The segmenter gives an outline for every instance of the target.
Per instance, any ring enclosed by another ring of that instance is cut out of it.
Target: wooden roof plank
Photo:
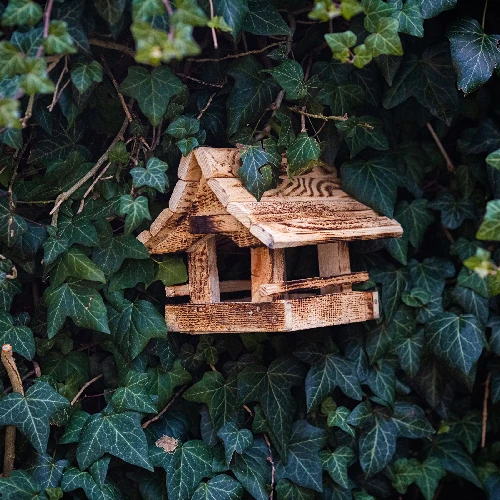
[[[222,177],[230,178],[234,178],[240,165],[240,154],[237,148],[222,148],[200,147],[194,150],[194,153],[204,177],[207,179]]]

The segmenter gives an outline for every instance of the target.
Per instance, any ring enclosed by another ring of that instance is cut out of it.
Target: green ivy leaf
[[[102,270],[87,257],[84,252],[76,248],[72,248],[63,254],[63,255],[56,268],[51,281],[51,286],[56,287],[60,286],[65,281],[68,276],[82,280],[96,281],[102,283],[106,283],[106,279]]]
[[[431,211],[427,208],[428,204],[427,200],[423,199],[417,199],[409,203],[403,200],[397,204],[394,215],[396,219],[402,226],[404,231],[407,235],[409,242],[417,249],[419,248],[423,241],[426,230],[434,221],[434,217]]]
[[[243,494],[243,489],[240,483],[231,477],[225,474],[220,474],[215,476],[206,483],[201,483],[195,491],[190,500],[238,500],[242,498]]]
[[[145,196],[141,196],[134,198],[130,195],[123,195],[120,197],[119,214],[122,215],[126,215],[124,231],[124,235],[129,235],[135,229],[145,220],[151,220],[148,205],[148,200]]]
[[[348,420],[351,412],[346,408],[341,406],[336,408],[335,410],[328,413],[327,425],[330,427],[338,427],[349,434],[354,437],[356,431],[348,424]]]
[[[156,413],[156,407],[153,403],[148,391],[151,384],[150,377],[146,374],[137,372],[132,370],[128,372],[125,378],[124,385],[118,388],[113,394],[111,401],[113,407],[117,412],[121,412],[129,410],[144,413]]]
[[[191,379],[190,373],[182,367],[180,360],[175,360],[171,369],[165,371],[161,366],[156,369],[149,370],[152,374],[153,384],[151,388],[151,393],[156,394],[158,397],[157,409],[162,410],[172,397],[174,393],[174,389],[179,386],[188,383]]]
[[[280,13],[276,10],[274,6],[265,0],[248,0],[248,11],[243,23],[243,27],[244,31],[257,35],[262,35],[267,36],[271,35],[276,36],[276,35],[289,36],[291,35],[291,30],[283,19]]]
[[[386,157],[380,157],[380,158],[368,161],[357,160],[343,163],[341,169],[344,190],[361,202],[366,204],[375,210],[389,217],[393,216],[394,208],[399,180],[398,179],[398,174],[390,159]]]
[[[486,213],[484,217],[483,221],[476,235],[476,239],[483,240],[500,241],[500,200],[492,200],[487,203],[486,208]]]
[[[2,345],[6,344],[10,344],[15,352],[20,354],[27,359],[31,360],[35,353],[35,343],[33,335],[30,329],[24,326],[19,326],[14,323],[10,314],[0,310],[0,342]]]
[[[382,131],[382,123],[377,119],[370,116],[362,116],[360,117],[352,117],[344,121],[336,123],[336,126],[344,138],[349,148],[351,154],[351,158],[355,156],[366,147],[370,147],[379,150],[385,150],[389,149],[387,139],[385,135]]]
[[[423,20],[421,10],[421,0],[406,0],[403,5],[402,9],[392,13],[392,17],[398,20],[399,24],[398,31],[417,37],[423,37],[424,33]]]
[[[325,35],[325,39],[333,54],[333,57],[343,63],[347,61],[350,56],[350,51],[349,49],[355,45],[357,41],[357,36],[351,31],[346,31],[341,33],[331,33]]]
[[[163,260],[158,263],[158,271],[155,279],[161,281],[165,286],[169,286],[187,282],[188,278],[186,266],[182,257],[174,255],[163,256]]]
[[[452,9],[455,7],[457,0],[419,0],[420,6],[421,4],[422,15],[424,19],[429,19],[434,17],[438,15],[444,11]]]
[[[26,471],[22,470],[14,470],[8,478],[4,477],[0,479],[0,495],[7,500],[46,500],[46,496],[42,493],[40,484]]]
[[[365,40],[364,43],[373,56],[376,57],[383,54],[399,56],[403,55],[403,50],[398,33],[399,24],[398,20],[387,17],[382,17],[377,21],[374,33],[370,34]]]
[[[69,467],[65,472],[62,480],[61,487],[64,492],[71,492],[78,489],[82,489],[89,500],[112,500],[116,498],[114,488],[108,483],[101,484],[95,480],[89,472],[85,472],[75,467]]]
[[[30,58],[25,59],[25,68],[20,80],[20,85],[28,95],[52,93],[55,89],[54,85],[47,75],[46,67],[46,63],[44,59]]]
[[[165,173],[168,168],[168,164],[156,158],[151,158],[147,163],[146,168],[138,167],[131,169],[130,172],[135,187],[138,188],[145,186],[152,187],[163,194],[168,186],[168,180]]]
[[[217,435],[224,443],[226,459],[226,463],[228,468],[234,453],[242,454],[246,449],[252,446],[253,442],[253,436],[251,431],[247,429],[240,429],[235,422],[230,421],[218,430]]]
[[[133,412],[125,412],[123,413],[106,415],[101,413],[94,414],[88,420],[83,428],[76,452],[77,461],[81,469],[85,469],[101,458],[106,453],[115,456],[128,463],[153,471],[148,456],[146,437],[140,423],[141,417],[139,413]]]
[[[323,469],[327,471],[331,478],[342,487],[347,489],[349,486],[347,469],[353,462],[355,458],[354,450],[346,446],[342,445],[335,448],[334,452],[321,451],[319,454],[323,465]]]
[[[171,98],[181,92],[183,88],[182,84],[178,78],[165,66],[154,68],[150,74],[145,68],[138,66],[133,66],[129,68],[128,75],[122,83],[120,87],[121,92],[126,95],[137,99],[140,109],[146,116],[154,126],[158,125],[166,110]]]
[[[111,25],[117,24],[120,20],[122,16],[125,9],[126,0],[93,0],[94,5],[101,17]]]
[[[418,406],[410,403],[398,402],[393,407],[392,420],[396,426],[397,430],[399,436],[413,439],[426,438],[435,433],[435,431],[427,419],[423,410]]]
[[[9,394],[0,401],[0,425],[14,425],[26,436],[34,448],[40,453],[44,453],[46,449],[50,431],[49,421],[51,416],[68,405],[68,401],[57,393],[47,382],[38,381],[27,390],[24,396],[19,393],[15,392]]]
[[[278,66],[272,69],[265,71],[269,72],[278,83],[285,91],[287,99],[297,100],[306,96],[307,92],[307,88],[304,79],[304,73],[300,64],[296,61],[287,59]]]
[[[391,17],[395,9],[391,3],[387,3],[381,0],[363,0],[362,4],[364,11],[366,15],[364,21],[364,25],[367,30],[372,33],[376,32],[377,28],[378,22],[383,18]]]
[[[0,75],[2,79],[13,77],[24,72],[25,66],[23,54],[19,51],[17,47],[11,43],[3,40],[0,44]],[[6,96],[6,92],[4,90],[1,95]]]
[[[462,315],[458,316],[450,312],[446,312],[433,317],[426,325],[426,336],[431,347],[437,355],[445,360],[450,366],[455,368],[467,375],[481,354],[485,341],[481,326],[476,317],[470,314]]]
[[[301,486],[312,489],[316,491],[322,491],[322,462],[318,451],[324,446],[326,439],[324,430],[313,426],[304,420],[297,420],[292,426],[290,438],[288,446],[288,456],[286,464],[281,460],[276,467],[276,474],[278,478],[286,478]]]
[[[416,328],[416,321],[412,314],[404,310],[397,311],[392,321],[394,325],[395,334],[392,340],[392,349],[397,355],[400,361],[400,365],[407,374],[412,377],[416,375],[419,369],[424,345],[424,333]]]
[[[471,200],[456,200],[452,194],[447,192],[439,195],[437,199],[429,203],[429,207],[441,211],[441,219],[444,226],[450,229],[456,229],[461,226],[465,219],[474,219],[476,214],[474,205]]]
[[[9,0],[9,2],[3,13],[1,22],[2,26],[9,26],[24,25],[33,26],[41,20],[43,12],[40,5],[30,0]]]
[[[398,459],[390,469],[390,475],[393,485],[399,493],[404,494],[407,492],[407,487],[414,483],[421,473],[420,468],[420,462],[416,459],[408,459],[404,458],[402,459]]]
[[[93,288],[80,281],[70,281],[63,284],[57,287],[51,286],[47,288],[44,294],[44,300],[48,309],[48,334],[49,338],[53,338],[62,327],[67,317],[69,317],[74,321],[76,325],[85,328],[89,328],[99,332],[110,333],[107,314],[102,298],[98,292]]]
[[[450,48],[455,68],[458,74],[458,88],[467,94],[477,89],[486,83],[499,63],[500,59],[500,52],[497,45],[500,41],[500,35],[486,35],[477,20],[473,19],[463,19],[453,23],[447,35],[450,41]]]
[[[235,39],[238,36],[243,27],[243,23],[248,12],[249,12],[249,8],[247,0],[239,0],[235,1],[225,0],[214,0],[213,2],[215,15],[223,17],[232,30],[232,34]]]
[[[0,99],[0,127],[13,128],[17,128],[17,129],[21,127],[19,107],[19,101],[12,99]]]
[[[259,201],[264,193],[273,186],[273,180],[272,176],[264,166],[269,163],[269,159],[268,155],[261,146],[248,146],[241,152],[242,165],[238,172],[243,184],[248,191]]]
[[[152,260],[144,260],[138,261],[130,259],[127,259],[118,272],[112,275],[109,281],[108,292],[112,293],[116,291],[135,287],[139,283],[144,283],[146,287],[154,281],[155,266]]]
[[[469,412],[461,419],[453,421],[450,426],[451,428],[451,433],[457,440],[463,444],[467,451],[471,454],[475,452],[481,440],[482,428],[482,416],[480,412],[474,410]]]
[[[163,316],[161,316],[151,302],[140,300],[133,302],[124,299],[120,310],[108,305],[109,325],[109,330],[120,350],[127,358],[133,360],[142,352],[151,339],[163,339],[167,337],[167,330]]]
[[[98,83],[102,82],[102,66],[96,61],[80,61],[74,65],[71,71],[71,80],[79,92],[82,93],[86,92],[91,86],[93,82]]]
[[[419,476],[416,479],[416,483],[420,489],[422,494],[426,500],[432,500],[434,497],[440,481],[446,474],[445,470],[441,466],[440,459],[429,457],[422,463]]]
[[[389,321],[392,319],[398,308],[401,302],[401,296],[407,285],[409,280],[408,270],[405,268],[397,268],[392,266],[383,268],[377,268],[371,271],[370,274],[371,278],[377,283],[382,283],[383,287],[382,292],[382,303],[385,317]]]
[[[318,159],[320,154],[320,149],[317,141],[313,138],[308,136],[306,132],[301,132],[288,148],[287,155],[287,172],[289,176],[299,175],[302,172],[313,166]]]
[[[73,42],[72,38],[69,34],[67,28],[67,23],[63,21],[54,20],[50,22],[48,36],[44,39],[43,44],[44,50],[48,55],[55,54],[72,54],[78,52]]]
[[[360,86],[351,84],[339,85],[332,81],[326,81],[318,94],[317,98],[320,102],[329,106],[333,114],[342,116],[352,111],[357,106],[362,104],[366,98],[363,90]]]
[[[276,485],[276,491],[278,500],[314,500],[315,496],[314,490],[307,489],[289,481],[286,479],[280,479]]]
[[[167,128],[167,133],[178,139],[183,139],[197,134],[200,129],[200,122],[195,118],[190,117],[186,116],[180,116],[173,121]]]

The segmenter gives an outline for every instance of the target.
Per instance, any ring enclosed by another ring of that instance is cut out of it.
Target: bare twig
[[[104,67],[114,86],[117,93],[122,106],[129,122],[129,123],[133,121],[130,111],[127,106],[124,99],[123,94],[120,92],[118,84],[107,63],[104,57],[101,57],[102,62]]]
[[[484,396],[483,401],[482,425],[481,447],[484,448],[486,445],[486,433],[487,429],[488,409],[488,403],[490,386],[491,378],[491,371],[487,377],[485,384]]]
[[[43,17],[44,19],[43,40],[47,38],[49,34],[49,30],[51,13],[53,6],[54,0],[48,0],[45,9]],[[43,45],[40,45],[37,50],[36,57],[40,59],[43,49]]]
[[[72,406],[77,402],[79,398],[86,389],[92,384],[104,376],[103,375],[102,373],[100,374],[84,384],[83,386],[78,392],[73,399],[70,404]]]
[[[450,158],[443,146],[440,140],[431,124],[427,121],[426,125],[433,139],[445,160],[447,169],[452,174],[455,170],[453,163]]]
[[[197,115],[197,120],[200,120],[203,115],[208,108],[211,104],[213,99],[216,95],[216,93],[215,93],[211,95],[207,102],[207,103],[200,112],[198,116]]]
[[[78,181],[70,188],[66,191],[62,193],[56,198],[56,202],[53,209],[51,210],[50,215],[52,215],[52,225],[56,227],[57,223],[58,213],[61,205],[76,191],[98,172],[99,169],[104,163],[108,159],[109,153],[122,138],[129,123],[126,117],[118,133],[110,145],[91,169]]]
[[[181,78],[190,80],[203,85],[208,86],[219,88],[223,88],[225,84],[220,84],[207,82],[203,81],[191,76],[182,73],[176,72],[174,71],[175,74]]]
[[[264,439],[268,447],[269,452],[269,456],[267,457],[267,461],[270,463],[271,467],[271,492],[269,496],[269,500],[273,500],[274,496],[275,471],[275,466],[274,462],[271,448],[271,444],[268,436],[264,432]]]
[[[26,128],[28,122],[32,115],[35,96],[35,94],[31,94],[29,98],[28,103],[23,120],[22,121],[22,128]]]
[[[292,106],[288,108],[294,112],[310,118],[314,118],[323,120],[342,121],[347,121],[349,117],[345,116],[329,116],[321,114],[315,114],[309,113],[300,108],[296,106]]]
[[[51,113],[67,85],[68,85],[70,81],[69,79],[59,91],[59,88],[61,83],[64,76],[68,71],[68,58],[69,57],[65,56],[65,60],[63,68],[56,84],[51,104],[47,108]]]
[[[2,348],[1,357],[2,362],[6,370],[14,392],[19,393],[24,396],[24,391],[21,378],[15,361],[13,357],[12,348],[10,344],[4,344]],[[6,426],[3,472],[3,477],[8,478],[14,469],[15,453],[15,449],[16,427],[12,425]]]
[[[192,58],[188,58],[187,61],[198,62],[196,63],[207,62],[218,62],[223,60],[232,59],[243,57],[247,55],[262,53],[271,48],[282,45],[287,42],[280,41],[275,43],[270,44],[260,49],[252,50],[242,53],[236,54],[232,54],[219,58],[204,58],[200,59]]]
[[[89,39],[89,44],[100,47],[119,51],[135,59],[136,54],[134,50],[124,45],[110,41],[102,40],[94,38]]]
[[[188,385],[188,384],[183,385],[180,390],[176,393],[174,395],[163,409],[156,415],[141,425],[143,429],[147,428],[150,424],[159,419],[169,408],[173,403],[186,389]]]
[[[216,31],[214,27],[211,28],[213,42],[215,50],[216,49],[218,49],[218,43]],[[210,12],[210,19],[213,20],[214,14],[214,9],[213,0],[209,0]]]
[[[78,210],[77,212],[78,214],[82,212],[84,207],[85,201],[85,199],[93,189],[94,187],[111,165],[111,162],[108,162],[108,163],[95,179],[89,187],[83,196]]]

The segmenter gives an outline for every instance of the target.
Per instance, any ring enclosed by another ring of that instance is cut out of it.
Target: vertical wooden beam
[[[348,243],[343,241],[324,244],[318,244],[318,255],[319,271],[320,277],[326,277],[339,275],[349,273],[351,272],[350,265],[349,252]],[[326,294],[340,292],[342,289],[348,291],[352,289],[352,285],[343,285],[342,287],[338,286],[328,286],[320,289],[321,294]]]
[[[189,289],[192,303],[198,304],[220,302],[220,292],[216,253],[216,245],[215,236],[206,237],[193,251],[187,253],[188,259]]]
[[[259,289],[261,284],[280,282],[286,280],[285,266],[284,249],[270,249],[262,245],[261,247],[251,248],[251,282],[252,302],[268,302],[284,298],[279,294],[272,296],[262,296]]]

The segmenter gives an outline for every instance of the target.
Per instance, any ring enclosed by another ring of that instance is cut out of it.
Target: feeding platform
[[[139,238],[153,255],[186,252],[189,283],[166,287],[166,322],[169,330],[191,334],[259,332],[286,332],[369,320],[379,317],[378,296],[377,291],[352,291],[352,284],[368,281],[368,273],[351,273],[348,241],[400,237],[403,231],[398,222],[380,215],[342,191],[340,181],[335,174],[318,168],[292,179],[283,176],[277,188],[266,192],[259,202],[245,189],[237,175],[241,162],[238,150],[200,147],[181,160],[178,172],[179,179],[172,193],[168,206]],[[288,280],[286,274],[286,253],[289,248],[312,245],[317,247],[318,276]],[[219,281],[218,252],[228,243],[250,254],[248,279]],[[186,303],[178,303],[184,297],[190,300]]]

